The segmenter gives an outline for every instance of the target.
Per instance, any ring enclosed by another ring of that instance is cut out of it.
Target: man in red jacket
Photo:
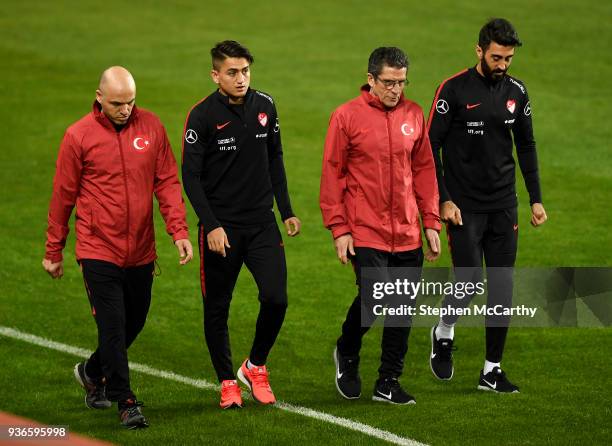
[[[362,337],[370,326],[361,322],[362,308],[366,301],[361,284],[362,268],[422,267],[423,257],[419,212],[429,246],[424,258],[432,262],[440,255],[438,196],[435,168],[422,110],[418,105],[404,98],[403,94],[408,66],[407,57],[400,48],[382,47],[374,50],[369,59],[367,84],[362,87],[360,96],[342,105],[332,114],[325,143],[320,194],[320,205],[325,226],[332,231],[337,257],[344,264],[351,260],[355,270],[359,292],[349,310],[334,352],[337,390],[347,399],[358,399],[362,393],[358,367]],[[399,404],[415,403],[414,398],[403,390],[398,380],[402,372],[411,320],[405,319],[403,324],[389,324],[386,318],[383,332],[381,364],[373,395],[373,400]]]
[[[144,326],[151,299],[151,292],[156,255],[153,222],[152,195],[156,197],[169,234],[178,248],[181,265],[189,262],[194,255],[188,236],[185,208],[177,173],[177,166],[164,127],[154,113],[135,107],[135,83],[130,73],[123,67],[111,67],[102,74],[92,111],[67,129],[59,151],[49,212],[45,254],[42,265],[53,279],[63,276],[63,250],[69,230],[68,221],[76,203],[76,256],[83,273],[86,289],[98,330],[98,347],[88,360],[77,364],[74,370],[75,377],[86,392],[85,402],[88,407],[98,409],[108,408],[116,400],[122,425],[130,429],[149,426],[130,387],[127,350]]]

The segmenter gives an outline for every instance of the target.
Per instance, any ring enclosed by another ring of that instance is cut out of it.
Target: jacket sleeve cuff
[[[345,224],[339,224],[332,227],[331,226],[331,230],[333,238],[335,239],[343,235],[348,234],[351,232],[349,226]]]
[[[422,224],[423,222],[423,227],[426,229],[433,229],[437,231],[439,233],[441,229],[441,225],[440,221],[434,218],[424,218]]]
[[[279,209],[280,215],[281,213],[281,218],[283,222],[287,220],[288,218],[295,217],[295,215],[292,210],[291,208],[280,211]]]
[[[531,196],[530,197],[530,206],[531,206],[536,203],[538,203],[542,204],[542,199],[540,194],[535,194]]]
[[[440,188],[439,191],[439,202],[442,203],[443,203],[447,201],[452,201],[452,199],[446,188]]]
[[[52,254],[48,253],[45,254],[44,258],[52,262],[53,263],[57,263],[61,261],[63,261],[63,256],[61,252],[60,253],[56,253]]]
[[[178,240],[184,239],[188,239],[189,238],[189,234],[187,230],[181,230],[172,235],[173,242],[175,242]]]
[[[204,229],[204,232],[207,234],[219,227],[221,227],[221,224],[216,220],[205,223],[201,223]]]

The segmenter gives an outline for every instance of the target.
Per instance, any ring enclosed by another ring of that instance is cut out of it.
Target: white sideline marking
[[[422,443],[359,422],[329,414],[305,407],[293,405],[282,401],[278,401],[273,407],[289,412],[333,424],[377,438],[394,444],[412,446],[428,446]],[[27,342],[32,344],[81,357],[88,358],[92,352],[85,349],[57,342],[8,327],[0,326],[0,335]],[[129,366],[131,370],[157,377],[185,384],[198,388],[212,390],[218,390],[220,386],[200,379],[196,379],[180,375],[173,372],[156,369],[144,364],[130,362]]]

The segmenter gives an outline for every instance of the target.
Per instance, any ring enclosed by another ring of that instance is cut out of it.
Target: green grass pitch
[[[121,63],[133,72],[138,88],[138,104],[157,113],[165,124],[178,159],[185,115],[193,104],[213,90],[208,51],[217,41],[229,38],[244,42],[253,52],[252,86],[274,95],[280,116],[289,184],[294,209],[303,222],[303,235],[285,242],[289,269],[289,309],[284,327],[269,360],[272,386],[280,400],[360,422],[428,444],[602,444],[610,442],[610,329],[571,328],[510,330],[504,362],[510,377],[522,387],[520,395],[491,395],[475,391],[484,352],[483,329],[458,330],[455,378],[449,384],[435,381],[428,367],[428,329],[413,329],[402,384],[418,399],[415,407],[391,407],[369,400],[378,364],[380,329],[366,335],[362,355],[363,398],[357,402],[344,402],[335,391],[331,354],[343,317],[355,292],[352,271],[336,262],[329,233],[323,228],[318,207],[318,188],[323,141],[330,112],[357,94],[365,78],[368,54],[377,46],[394,45],[404,48],[411,58],[407,96],[422,105],[427,115],[436,86],[445,78],[474,63],[477,32],[488,17],[503,16],[514,22],[525,45],[518,49],[510,73],[525,81],[531,97],[545,206],[550,220],[537,230],[530,227],[526,193],[519,175],[520,231],[518,266],[611,266],[612,238],[609,231],[612,178],[610,162],[611,66],[610,57],[612,3],[595,0],[517,0],[513,2],[395,1],[363,2],[337,1],[198,2],[3,1],[0,11],[0,247],[0,324],[81,348],[93,348],[97,337],[73,251],[72,231],[66,251],[66,275],[61,281],[52,281],[41,268],[48,205],[58,146],[66,127],[90,110],[99,73],[108,66]],[[72,377],[73,356],[0,336],[0,409],[51,424],[69,424],[72,431],[122,444],[299,444],[372,444],[382,441],[331,424],[247,402],[243,411],[220,412],[217,393],[135,372],[131,379],[153,427],[143,432],[122,432],[114,410],[101,413],[87,410]],[[147,325],[130,352],[130,360],[213,382],[214,374],[204,342],[197,260],[180,269],[175,251],[156,214],[159,260],[163,273],[155,280],[153,301]],[[235,291],[230,321],[235,367],[248,354],[257,312],[256,287],[245,270]],[[195,243],[196,216],[189,207],[189,221]],[[438,265],[450,265],[447,250]]]

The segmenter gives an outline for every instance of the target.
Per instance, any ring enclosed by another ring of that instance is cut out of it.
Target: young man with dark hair
[[[403,89],[407,82],[408,61],[402,50],[394,47],[381,47],[372,52],[368,65],[367,84],[361,87],[360,96],[340,106],[332,114],[325,143],[320,192],[320,203],[324,224],[332,233],[337,256],[343,265],[351,261],[355,270],[358,293],[349,309],[333,354],[336,367],[336,388],[345,399],[358,399],[361,394],[361,380],[359,376],[359,355],[363,335],[368,331],[370,324],[362,322],[362,307],[367,307],[368,298],[361,284],[362,268],[413,267],[419,269],[423,262],[420,216],[429,247],[424,257],[431,262],[440,255],[438,201],[435,168],[422,110],[418,105],[404,97]],[[378,379],[373,390],[373,400],[396,404],[414,404],[414,398],[403,390],[397,378],[402,374],[410,329],[408,320],[403,326],[391,326],[387,317],[383,331],[381,362]]]
[[[76,204],[76,256],[82,270],[86,289],[98,331],[98,348],[88,359],[75,365],[74,376],[86,392],[85,403],[90,409],[110,408],[112,400],[117,402],[122,426],[131,429],[149,426],[130,386],[127,350],[144,327],[151,300],[154,266],[156,257],[153,220],[153,194],[157,198],[167,229],[178,249],[182,265],[191,260],[193,254],[188,235],[185,208],[175,160],[164,127],[153,113],[135,106],[136,86],[132,75],[123,67],[115,66],[103,71],[92,111],[67,129],[60,148],[48,217],[46,251],[42,266],[53,279],[63,276],[63,251],[69,229],[68,224],[73,209]]]
[[[528,191],[532,213],[531,224],[536,227],[547,220],[541,197],[535,141],[533,136],[530,101],[523,81],[506,75],[516,49],[521,43],[512,23],[500,18],[488,21],[480,31],[476,53],[479,60],[477,66],[462,71],[443,82],[437,89],[429,117],[429,135],[435,159],[440,197],[441,219],[447,222],[447,230],[456,279],[460,281],[480,280],[483,257],[488,269],[488,303],[510,304],[512,299],[512,269],[516,259],[518,231],[517,198],[515,184],[515,162],[513,156],[513,136],[519,165]],[[486,358],[480,377],[478,389],[508,393],[519,392],[518,387],[510,382],[500,367],[510,318],[501,320],[488,317],[486,321]],[[458,316],[443,316],[431,332],[432,347],[430,365],[435,377],[450,381],[454,372],[452,356],[455,324]],[[444,306],[468,305],[470,298],[464,298],[459,302],[451,296],[445,299]]]
[[[220,406],[224,409],[242,406],[241,393],[233,370],[227,321],[233,289],[244,262],[256,281],[259,292],[260,308],[251,352],[237,372],[238,378],[250,389],[255,400],[263,404],[274,404],[275,397],[269,384],[266,360],[281,328],[287,307],[287,274],[284,247],[273,210],[274,198],[288,234],[291,238],[299,234],[301,225],[291,208],[284,166],[278,116],[273,100],[268,94],[250,88],[250,69],[253,59],[248,49],[235,41],[225,41],[217,44],[211,51],[213,68],[210,74],[218,89],[193,107],[187,117],[184,134],[182,171],[185,190],[199,220],[199,243],[201,263],[201,283],[204,306],[204,333],[213,364],[221,386]]]
[[[219,43],[213,48],[211,49],[212,65],[215,70],[219,70],[224,60],[230,58],[244,59],[250,65],[254,63],[254,59],[247,48],[234,41],[224,41]]]

